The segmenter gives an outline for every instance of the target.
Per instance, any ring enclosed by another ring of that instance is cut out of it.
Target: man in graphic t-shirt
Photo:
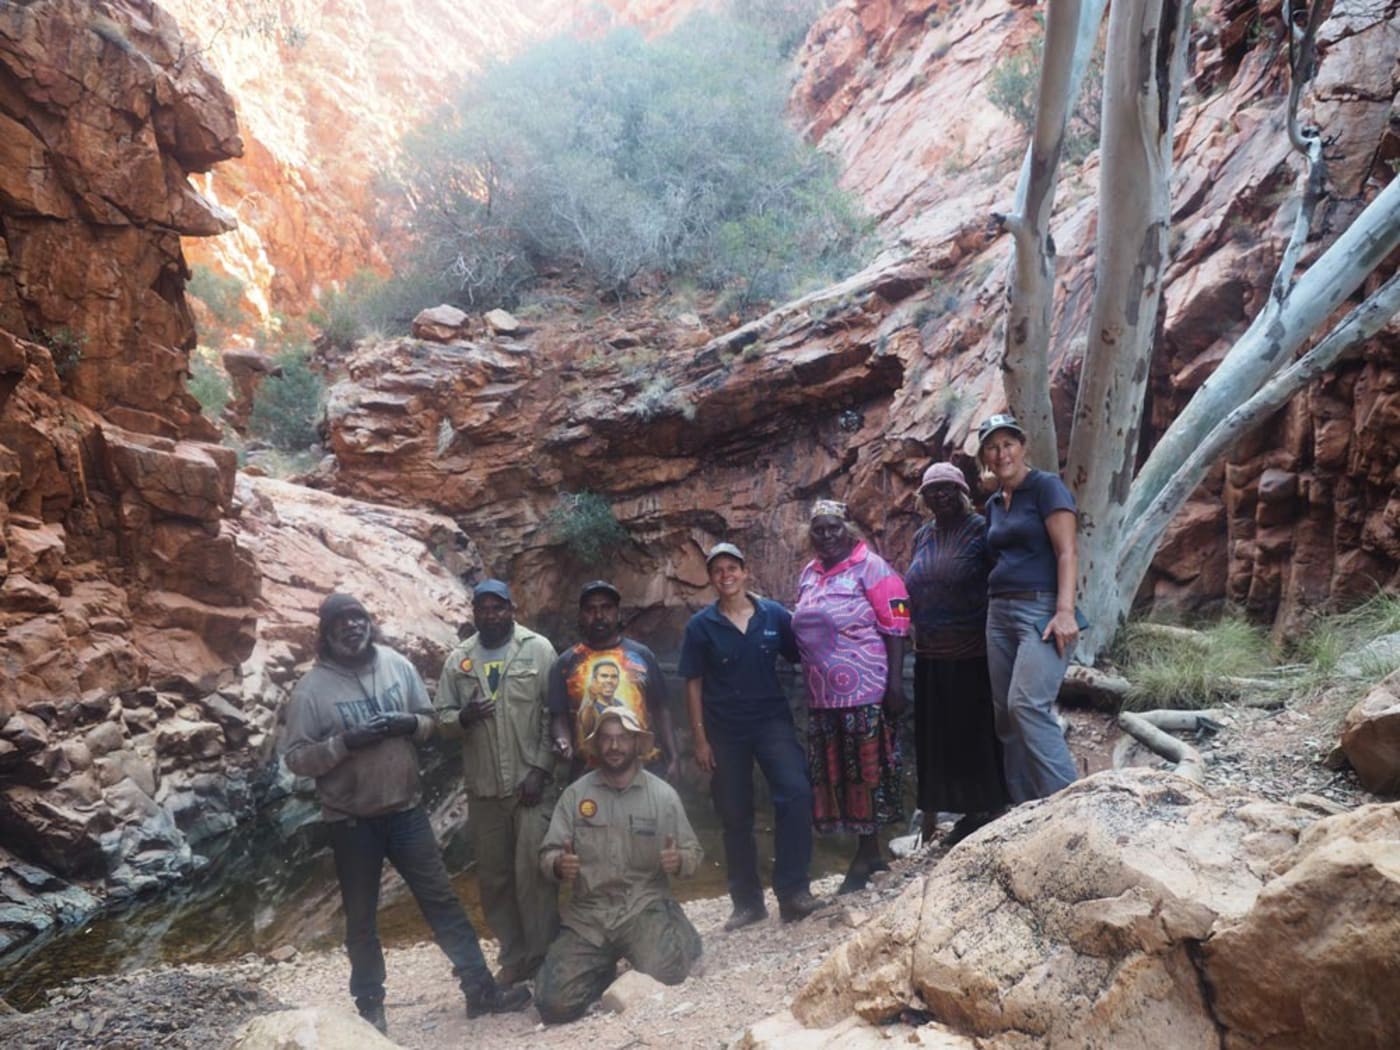
[[[515,622],[510,588],[500,580],[489,579],[475,585],[472,611],[478,633],[455,649],[444,664],[435,701],[440,732],[462,741],[464,774],[483,912],[500,945],[500,969],[495,979],[502,987],[532,977],[558,929],[557,886],[538,871],[538,852],[562,784],[562,768],[557,771],[545,702],[548,673],[556,655],[548,639]]]
[[[584,640],[560,654],[549,674],[548,702],[554,746],[561,755],[572,756],[574,777],[596,762],[585,757],[584,743],[597,723],[598,713],[618,704],[632,710],[642,728],[655,734],[661,748],[641,757],[655,771],[673,780],[679,765],[663,673],[652,651],[644,644],[623,636],[620,627],[620,593],[612,584],[599,580],[584,585],[579,598],[579,628]]]

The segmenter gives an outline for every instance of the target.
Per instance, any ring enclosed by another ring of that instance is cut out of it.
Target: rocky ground
[[[734,933],[721,931],[730,906],[724,899],[698,901],[685,906],[707,945],[702,973],[683,984],[640,1002],[620,1015],[598,1010],[580,1021],[548,1032],[551,1047],[611,1050],[651,1046],[690,1050],[729,1046],[751,1024],[785,1007],[832,950],[877,914],[915,877],[939,862],[947,851],[935,845],[896,863],[866,891],[832,900],[829,907],[802,923],[782,924],[771,901],[769,921]],[[206,1048],[227,1045],[236,1029],[251,1016],[285,1005],[347,1007],[348,965],[341,951],[297,955],[285,963],[257,957],[221,967],[192,966],[81,982],[54,993],[51,1006],[35,1013],[0,1019],[0,1042],[14,1050],[147,1047]],[[1335,739],[1322,701],[1276,712],[1236,709],[1226,713],[1222,732],[1199,744],[1208,759],[1207,785],[1232,794],[1245,793],[1272,800],[1298,799],[1320,813],[1372,801],[1350,773],[1330,772],[1319,761]],[[544,1030],[535,1011],[468,1022],[445,960],[433,944],[389,950],[387,998],[391,1038],[410,1049],[472,1044],[507,1048],[539,1045]],[[1117,734],[1108,715],[1069,710],[1069,737],[1086,773],[1106,768]],[[839,877],[820,879],[813,890],[832,895]]]

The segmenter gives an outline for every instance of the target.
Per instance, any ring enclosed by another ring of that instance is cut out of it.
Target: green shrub
[[[1037,115],[1038,93],[1044,41],[1044,21],[1042,16],[1036,15],[1040,31],[1024,49],[1007,55],[991,70],[987,97],[997,108],[1023,128],[1028,135],[1033,134]],[[1101,44],[1089,62],[1082,88],[1066,124],[1063,148],[1064,157],[1072,162],[1082,161],[1097,145],[1100,129],[1102,98],[1102,49]]]
[[[817,18],[831,6],[831,0],[731,0],[726,9],[728,14],[737,20],[752,26],[769,38],[777,54],[783,58],[789,58],[797,52]]]
[[[206,353],[196,352],[191,355],[190,377],[187,384],[189,391],[201,405],[202,413],[211,420],[218,422],[232,397],[227,374]]]
[[[77,332],[65,326],[57,328],[51,332],[39,332],[35,340],[48,348],[55,371],[61,379],[65,379],[73,374],[81,363],[87,338],[85,334]]]
[[[1008,55],[993,67],[989,80],[988,97],[992,104],[1029,133],[1033,132],[1036,120],[1039,75],[1042,46],[1038,38],[1028,49]]]
[[[356,341],[372,333],[384,336],[404,335],[410,333],[412,320],[422,309],[453,301],[457,288],[449,273],[412,269],[386,278],[367,270],[360,271],[347,281],[344,289],[332,289],[322,295],[317,306],[308,313],[308,319],[332,345],[344,350],[350,349]]]
[[[580,566],[591,567],[601,566],[629,542],[629,533],[617,520],[607,499],[596,493],[585,490],[577,493],[563,492],[544,522],[546,530],[558,542],[562,543],[570,557]]]
[[[318,440],[317,426],[321,412],[324,387],[322,379],[310,366],[306,349],[293,347],[285,349],[274,358],[281,374],[268,375],[258,387],[249,421],[249,432],[280,449],[295,451],[307,448]]]
[[[213,316],[225,327],[234,327],[244,320],[242,298],[246,287],[243,281],[232,275],[220,273],[202,264],[196,264],[192,269],[191,276],[186,286],[186,291],[203,302]]]
[[[414,256],[454,280],[458,302],[476,306],[514,302],[542,264],[576,264],[608,294],[622,295],[642,276],[696,275],[713,288],[740,282],[749,298],[781,295],[802,272],[849,269],[867,231],[849,197],[836,187],[833,165],[785,125],[786,83],[771,40],[734,19],[702,14],[652,41],[629,29],[587,41],[563,37],[540,45],[475,79],[456,101],[406,141],[407,175],[401,190],[415,200]]]
[[[1115,659],[1132,686],[1125,705],[1130,711],[1163,708],[1198,709],[1233,700],[1239,691],[1229,679],[1247,678],[1266,672],[1272,665],[1268,642],[1262,630],[1240,619],[1226,618],[1200,631],[1171,633],[1154,630],[1152,625],[1128,624],[1114,642]]]

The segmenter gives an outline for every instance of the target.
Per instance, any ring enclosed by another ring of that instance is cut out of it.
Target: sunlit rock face
[[[167,0],[162,5],[176,18],[237,101],[239,124],[246,146],[244,157],[196,180],[201,190],[238,218],[238,228],[226,237],[187,246],[194,260],[209,262],[244,281],[248,304],[264,318],[274,311],[302,315],[322,291],[364,269],[386,270],[385,246],[393,241],[394,231],[376,218],[376,182],[397,167],[401,136],[425,121],[467,77],[541,39],[576,26],[582,32],[598,32],[615,24],[666,25],[698,5],[684,2],[596,3],[579,0],[478,0],[469,4],[444,0],[386,0],[374,3],[310,0],[271,4],[263,0]]]
[[[228,216],[193,190],[186,177],[242,150],[230,97],[169,16],[152,3],[74,3],[5,6],[0,12],[0,63],[8,87],[0,101],[5,146],[21,164],[3,164],[0,294],[6,331],[0,332],[0,522],[4,538],[0,616],[5,628],[0,716],[15,705],[48,704],[47,711],[161,680],[206,688],[252,648],[258,569],[227,528],[236,462],[230,450],[205,442],[214,432],[183,385],[194,332],[181,290],[185,271],[179,235],[209,235],[232,227]]]
[[[193,344],[193,325],[182,294],[184,268],[179,235],[206,236],[233,229],[232,217],[194,190],[187,177],[242,152],[231,98],[201,56],[191,53],[175,22],[159,6],[138,0],[100,5],[62,0],[41,5],[9,4],[0,10],[0,64],[7,73],[7,89],[0,101],[0,212],[5,220],[0,245],[0,328],[51,347],[64,374],[64,393],[132,430],[176,436],[209,436],[213,432],[183,388],[184,349]]]

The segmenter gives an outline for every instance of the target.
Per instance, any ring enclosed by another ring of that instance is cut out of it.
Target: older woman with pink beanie
[[[952,463],[940,462],[928,467],[921,480],[920,497],[933,516],[915,535],[912,562],[904,578],[910,599],[915,655],[915,737],[918,804],[924,814],[924,837],[930,838],[938,811],[962,814],[944,844],[957,842],[1005,809],[1006,795],[988,669],[985,630],[991,562],[985,518],[973,511],[966,475]]]

